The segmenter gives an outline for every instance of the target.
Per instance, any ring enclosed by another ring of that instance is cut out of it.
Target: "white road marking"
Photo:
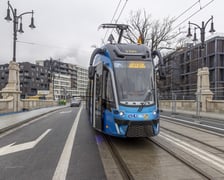
[[[61,114],[65,114],[73,112],[71,110],[69,111],[63,111],[59,113]]]
[[[66,178],[68,168],[70,160],[72,149],[74,142],[77,129],[77,128],[81,113],[83,107],[81,106],[71,129],[65,144],[63,151],[61,155],[55,171],[52,180],[65,180]]]
[[[1,156],[17,152],[30,149],[34,148],[51,130],[52,129],[47,129],[43,134],[36,139],[36,140],[20,144],[16,145],[13,145],[17,142],[12,143],[1,148],[0,149],[0,156]]]
[[[199,157],[203,160],[207,162],[208,164],[212,164],[214,165],[223,171],[224,171],[224,160],[210,153],[198,148],[187,143],[182,141],[183,140],[178,139],[167,134],[162,132],[161,131],[159,136],[160,136],[168,141],[169,141],[191,153]]]

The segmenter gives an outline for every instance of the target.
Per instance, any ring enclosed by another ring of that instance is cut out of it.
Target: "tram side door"
[[[103,64],[101,63],[96,66],[96,70],[94,78],[94,103],[93,101],[94,106],[93,125],[96,129],[102,130],[103,125],[102,118],[102,94],[103,76]]]

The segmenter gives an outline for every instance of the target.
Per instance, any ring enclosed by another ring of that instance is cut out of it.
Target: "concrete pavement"
[[[55,107],[50,107],[37,109],[29,111],[14,113],[7,114],[1,115],[0,116],[0,133],[1,133],[8,130],[21,125],[32,120],[33,119],[45,114],[67,107],[68,106],[53,106]]]

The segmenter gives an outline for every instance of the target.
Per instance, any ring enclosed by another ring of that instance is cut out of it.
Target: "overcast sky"
[[[34,17],[36,28],[32,30],[27,26],[30,24],[30,15],[23,16],[23,28],[26,33],[20,34],[18,32],[17,52],[17,61],[24,61],[35,62],[35,60],[43,60],[51,58],[60,59],[65,62],[79,65],[87,67],[89,62],[89,58],[93,50],[92,45],[100,46],[106,31],[102,29],[98,31],[98,26],[103,23],[110,23],[112,18],[120,0],[11,0],[10,2],[14,8],[17,8],[18,14],[28,11],[34,10]],[[187,27],[189,20],[200,25],[202,21],[207,21],[213,14],[214,18],[215,30],[220,33],[224,33],[223,13],[224,1],[222,0],[167,0],[127,0],[126,5],[117,23],[126,23],[131,11],[135,11],[145,9],[147,13],[151,14],[153,19],[162,19],[169,16],[172,17],[177,17],[187,9],[191,7],[194,3],[198,2],[193,8],[175,21],[174,27],[178,25],[192,14],[202,8],[199,12],[181,25]],[[0,64],[7,63],[12,59],[13,34],[12,33],[13,23],[5,20],[7,8],[7,0],[0,0]],[[126,0],[121,0],[120,7],[115,18],[116,21]],[[203,7],[210,2],[211,2],[207,7]],[[205,30],[209,31],[210,25]]]

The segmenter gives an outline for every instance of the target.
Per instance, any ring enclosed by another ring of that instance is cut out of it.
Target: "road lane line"
[[[71,113],[73,111],[71,110],[69,111],[64,111],[60,112],[60,114],[64,114]]]
[[[72,150],[74,142],[77,129],[77,128],[81,113],[83,107],[81,106],[71,129],[68,137],[65,144],[63,151],[61,155],[55,171],[53,176],[52,180],[65,180],[66,178],[67,173],[70,160]]]

